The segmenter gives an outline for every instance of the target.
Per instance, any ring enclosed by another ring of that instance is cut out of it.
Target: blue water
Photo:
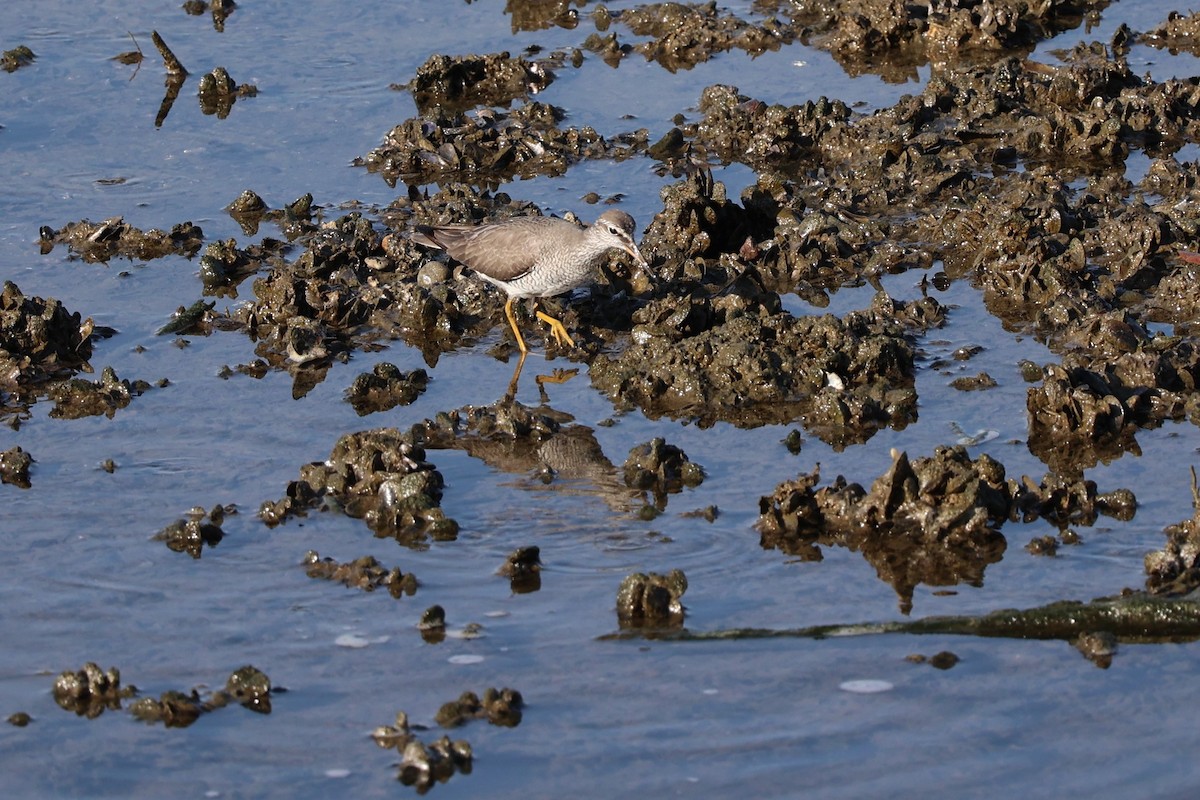
[[[268,530],[254,514],[347,432],[374,426],[406,427],[440,411],[502,398],[513,368],[486,355],[492,338],[439,360],[428,391],[414,405],[361,419],[342,397],[353,378],[379,361],[424,368],[420,353],[399,342],[376,354],[358,353],[299,401],[287,374],[219,379],[221,367],[252,361],[254,343],[236,333],[190,338],[186,348],[154,331],[201,294],[196,262],[178,258],[94,266],[37,252],[38,227],[119,216],[144,229],[193,220],[210,240],[247,237],[221,209],[250,187],[276,208],[309,191],[331,214],[350,201],[386,205],[398,192],[352,163],[415,111],[411,98],[388,85],[407,82],[430,54],[578,47],[593,28],[585,8],[578,28],[515,33],[499,2],[309,3],[245,0],[220,32],[171,3],[2,3],[0,49],[26,44],[39,56],[33,66],[0,77],[0,277],[120,331],[98,345],[91,363],[128,379],[170,379],[109,419],[51,420],[44,402],[17,431],[0,431],[0,451],[19,444],[36,458],[31,490],[0,485],[0,715],[28,711],[30,727],[0,726],[0,773],[5,797],[397,797],[396,753],[377,749],[368,734],[403,710],[422,725],[461,691],[511,685],[528,700],[523,723],[511,730],[476,722],[452,734],[472,742],[476,768],[432,790],[440,797],[730,796],[851,798],[938,795],[961,797],[1185,796],[1200,776],[1187,757],[1200,741],[1188,702],[1200,657],[1197,645],[1123,646],[1111,670],[1098,670],[1064,643],[909,637],[691,644],[595,641],[615,628],[615,588],[629,571],[685,569],[689,626],[701,630],[747,624],[785,627],[899,618],[897,596],[856,553],[826,549],[823,562],[798,562],[758,546],[757,501],[782,481],[814,467],[867,484],[888,467],[892,447],[919,457],[978,429],[999,434],[973,451],[991,453],[1015,476],[1046,471],[1025,449],[1025,392],[1016,361],[1055,361],[1039,343],[1004,330],[965,282],[937,296],[952,309],[948,324],[922,341],[920,422],[838,453],[808,434],[799,456],[780,444],[793,426],[708,429],[616,411],[582,376],[548,388],[551,405],[592,429],[608,460],[620,467],[631,447],[661,435],[706,468],[703,485],[671,498],[666,515],[641,522],[588,481],[544,485],[529,473],[498,470],[460,452],[429,452],[448,483],[442,507],[462,525],[458,540],[415,552],[373,537],[361,522],[326,514]],[[1128,524],[1104,519],[1053,560],[1029,556],[1023,544],[1053,531],[1043,524],[1005,526],[1009,549],[979,587],[917,587],[912,616],[974,612],[1107,594],[1142,583],[1142,554],[1162,544],[1162,527],[1191,516],[1187,465],[1197,459],[1194,427],[1174,426],[1138,434],[1143,453],[1088,472],[1102,489],[1133,488],[1141,507]],[[845,76],[828,55],[798,44],[752,59],[736,51],[673,75],[635,53],[614,69],[589,54],[582,69],[564,68],[539,99],[567,108],[570,123],[611,135],[644,126],[657,138],[715,82],[775,103],[829,96],[873,111],[920,87]],[[54,706],[52,676],[89,661],[115,666],[145,694],[221,686],[231,670],[252,662],[284,688],[267,717],[228,707],[181,731],[145,726],[121,712],[86,721]],[[516,182],[504,190],[553,212],[595,216],[583,195],[625,193],[624,207],[644,226],[660,208],[661,178],[641,160],[582,164],[561,178]],[[345,561],[368,553],[418,576],[418,594],[398,600],[309,579],[299,564],[308,548]],[[223,542],[196,562],[150,538],[194,505],[236,504]],[[202,115],[194,94],[198,75],[219,65],[260,90],[222,119]],[[1069,32],[1042,46],[1036,56],[1166,17],[1156,2],[1114,2],[1095,30]],[[539,544],[545,569],[541,591],[517,596],[495,571],[515,547]],[[163,68],[149,38],[156,29],[193,74],[160,128]],[[444,605],[452,629],[480,622],[485,636],[425,645],[413,625],[432,603]],[[1195,58],[1135,47],[1130,62],[1160,78],[1200,74]],[[970,343],[987,348],[957,372],[930,369],[930,362]],[[904,659],[948,648],[963,660],[946,673]],[[1000,386],[963,395],[949,381],[986,369]],[[893,690],[865,696],[839,690],[844,680],[885,679]],[[871,288],[835,294],[830,311],[867,307]],[[893,297],[918,297],[918,274],[887,278]],[[742,166],[716,172],[734,195],[755,178]],[[139,69],[109,60],[135,44],[148,56]],[[712,504],[721,510],[714,523],[680,515]],[[537,386],[526,376],[518,399],[536,406]],[[525,375],[555,366],[532,354]],[[793,314],[815,311],[788,297]]]

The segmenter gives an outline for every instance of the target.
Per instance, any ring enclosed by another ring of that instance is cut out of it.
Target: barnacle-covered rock
[[[545,63],[528,61],[520,57],[513,57],[507,52],[485,55],[450,56],[435,53],[419,68],[413,81],[403,87],[411,92],[420,112],[435,106],[448,109],[463,109],[478,105],[500,107],[516,99],[538,93],[553,82],[554,74]]]
[[[509,578],[514,593],[521,594],[537,591],[541,586],[541,575],[540,548],[536,546],[526,546],[518,549],[509,554],[504,563],[498,570],[498,574]]]
[[[201,110],[206,115],[215,115],[220,119],[226,119],[238,97],[253,97],[257,95],[257,87],[250,84],[237,84],[224,67],[219,66],[201,76],[198,85],[198,98]]]
[[[286,497],[274,503],[265,502],[259,514],[267,524],[278,524],[293,515],[305,513],[310,508],[336,508],[353,517],[362,519],[380,537],[390,537],[411,547],[425,547],[428,539],[451,540],[457,536],[457,523],[445,516],[439,505],[443,484],[442,476],[431,463],[426,462],[424,450],[412,442],[412,437],[395,429],[383,428],[348,434],[339,439],[327,461],[311,463],[302,468],[300,478],[289,485]]]
[[[626,142],[609,142],[591,127],[560,129],[559,124],[566,116],[562,109],[536,101],[528,101],[509,111],[486,109],[468,115],[432,109],[424,115],[406,121],[390,130],[381,145],[356,162],[373,172],[378,172],[392,186],[400,179],[411,186],[460,180],[484,187],[495,187],[514,178],[530,178],[541,175],[557,176],[563,174],[569,166],[584,159],[623,157],[645,147],[645,134],[628,137]]]
[[[16,485],[21,488],[30,488],[31,484],[29,471],[34,460],[31,455],[19,446],[15,446],[0,453],[0,483]]]
[[[41,383],[52,377],[63,377],[77,370],[88,369],[88,360],[92,354],[93,323],[90,318],[84,322],[78,312],[69,312],[58,300],[24,295],[16,284],[6,280],[0,295],[0,387],[10,392],[22,385]]]
[[[148,724],[162,723],[165,727],[172,728],[188,727],[196,721],[205,711],[198,693],[194,689],[190,694],[174,690],[167,690],[157,699],[149,697],[140,698],[130,705],[130,713],[137,719]]]
[[[635,490],[652,493],[655,507],[661,510],[666,507],[668,493],[680,493],[684,487],[694,488],[703,482],[704,472],[701,466],[690,461],[683,450],[667,443],[660,437],[632,448],[624,466],[624,478],[626,485]]]
[[[650,36],[652,40],[635,45],[635,49],[645,54],[646,58],[657,62],[670,72],[690,69],[722,52],[738,48],[753,56],[790,44],[797,34],[796,27],[776,18],[770,18],[757,25],[733,13],[718,9],[716,3],[697,4],[673,2],[642,4],[620,12],[615,19],[639,36]]]
[[[1167,49],[1172,52],[1185,51],[1200,53],[1200,14],[1194,12],[1185,14],[1173,10],[1168,13],[1166,21],[1141,35],[1140,40],[1144,43],[1160,49]]]
[[[132,687],[121,687],[120,672],[114,666],[105,672],[93,662],[87,662],[81,670],[61,672],[55,679],[52,692],[56,703],[62,708],[90,719],[98,716],[106,710],[118,710],[121,706],[121,700],[132,696],[137,690]]]
[[[816,562],[823,558],[820,545],[837,545],[859,552],[897,592],[903,612],[911,611],[914,587],[922,583],[929,585],[981,584],[986,567],[1001,558],[1008,544],[999,529],[1007,520],[1044,518],[1061,529],[1071,525],[1091,525],[1099,512],[1120,519],[1131,519],[1137,501],[1128,489],[1099,494],[1094,482],[1047,475],[1039,484],[1026,477],[1020,482],[1006,478],[1004,466],[985,453],[972,460],[964,447],[938,447],[933,456],[910,461],[905,453],[893,451],[892,468],[875,480],[869,491],[838,476],[830,485],[819,488],[819,468],[778,485],[772,495],[760,498],[760,516],[756,524],[762,546]]]
[[[364,556],[350,562],[340,563],[328,557],[323,559],[314,551],[310,550],[305,555],[304,560],[305,570],[309,577],[341,582],[347,587],[360,589],[369,592],[381,587],[386,589],[395,598],[414,595],[419,584],[413,573],[404,573],[397,567],[390,569],[385,568],[372,556]]]
[[[1179,596],[1188,595],[1200,587],[1200,491],[1197,487],[1196,472],[1194,466],[1191,470],[1192,485],[1193,517],[1165,528],[1167,541],[1163,548],[1146,554],[1144,561],[1147,590],[1156,595]]]
[[[163,541],[171,551],[188,553],[195,559],[200,559],[204,546],[215,547],[220,543],[225,535],[221,525],[226,514],[236,513],[236,508],[217,505],[209,512],[197,508],[187,518],[174,521],[154,536],[154,540]]]
[[[169,233],[158,229],[143,231],[127,223],[120,217],[114,217],[95,224],[86,219],[69,223],[57,231],[46,227],[41,230],[41,252],[46,255],[59,243],[66,244],[73,257],[77,257],[89,263],[106,263],[116,257],[143,260],[151,260],[171,254],[181,255],[190,258],[198,252],[203,242],[203,231],[189,221],[173,226]]]
[[[50,412],[51,417],[66,419],[77,419],[85,417],[102,415],[112,418],[118,410],[128,406],[134,396],[139,396],[152,387],[143,380],[130,381],[119,378],[111,367],[105,367],[98,382],[79,378],[73,378],[54,385],[49,390],[49,397],[57,404]]]
[[[384,362],[375,365],[370,373],[363,373],[356,377],[346,392],[346,399],[355,409],[359,416],[391,409],[397,406],[411,404],[424,392],[429,380],[428,375],[422,368],[405,373],[392,364]]]
[[[482,700],[473,692],[465,692],[456,700],[443,704],[434,718],[440,725],[448,728],[460,726],[471,719],[487,719],[491,724],[506,727],[515,727],[521,722],[523,699],[519,692],[506,687],[502,689],[488,688],[485,692]]]
[[[619,586],[617,594],[617,613],[621,628],[635,628],[678,627],[683,624],[685,609],[680,599],[687,589],[688,583],[683,571],[674,568],[666,575],[655,573],[633,573],[626,577]]]
[[[0,55],[0,67],[7,72],[14,72],[19,68],[31,65],[36,58],[36,54],[27,46],[21,45],[9,50],[3,51]]]
[[[633,344],[614,358],[598,358],[589,366],[592,383],[621,405],[639,407],[647,416],[694,419],[704,427],[725,420],[741,427],[788,423],[804,418],[811,432],[838,446],[868,439],[878,427],[890,425],[901,428],[916,417],[916,396],[913,390],[913,350],[908,330],[894,318],[892,301],[879,300],[871,312],[852,312],[844,320],[832,316],[795,318],[785,314],[746,313],[677,341],[664,341],[665,337],[635,333]]]

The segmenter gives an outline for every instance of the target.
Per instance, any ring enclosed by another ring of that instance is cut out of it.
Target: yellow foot
[[[547,383],[560,384],[564,383],[576,376],[579,372],[578,368],[567,369],[557,368],[549,375],[537,375],[535,379],[539,386],[543,385]]]
[[[538,318],[550,326],[551,331],[560,347],[565,346],[576,347],[575,343],[561,322],[538,309],[535,313]]]

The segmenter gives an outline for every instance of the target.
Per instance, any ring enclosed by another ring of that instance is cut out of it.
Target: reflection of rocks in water
[[[789,9],[794,25],[802,26],[813,45],[829,51],[836,61],[852,76],[871,73],[895,83],[918,79],[917,67],[927,63],[991,61],[1003,52],[1029,53],[1039,41],[1078,25],[1079,14],[1086,9],[1102,9],[1109,0],[1085,0],[1080,3],[1051,2],[1032,4],[1024,0],[991,0],[986,4],[952,2],[926,5],[915,5],[877,0],[851,3],[796,3]]]
[[[276,224],[289,242],[316,234],[320,229],[319,220],[314,220],[314,196],[308,192],[279,209],[271,209],[264,199],[252,190],[246,189],[224,209],[248,237],[257,234],[259,226],[264,220]],[[279,253],[286,247],[285,243],[272,239],[264,239],[261,244],[248,246],[246,253],[255,258],[256,248],[261,248],[263,253],[274,254]]]
[[[130,713],[137,719],[149,724],[162,723],[165,727],[174,728],[188,727],[198,719],[203,712],[202,705],[197,692],[185,693],[175,690],[167,690],[157,699],[147,697],[138,700],[131,704]]]
[[[427,546],[427,540],[454,540],[458,531],[457,523],[446,517],[439,505],[443,486],[442,476],[432,464],[425,461],[424,449],[412,443],[412,436],[394,429],[384,428],[347,434],[338,440],[328,460],[302,466],[299,480],[289,483],[286,497],[274,502],[265,501],[259,515],[269,525],[278,525],[291,516],[306,515],[309,509],[338,510],[365,521],[378,537],[390,537],[407,546],[420,548]]]
[[[688,588],[687,578],[681,570],[673,569],[667,575],[634,573],[626,577],[618,588],[617,599],[617,609],[618,621],[621,628],[676,628],[683,625],[685,609],[680,599]]]
[[[272,263],[278,263],[282,252],[287,246],[284,242],[267,238],[261,243],[248,245],[245,249],[237,247],[236,240],[232,239],[210,243],[199,258],[199,274],[205,296],[238,298],[237,287],[247,278]]]
[[[604,454],[591,428],[571,423],[571,416],[545,406],[534,409],[512,400],[503,400],[489,406],[469,407],[437,415],[436,420],[426,420],[419,432],[422,444],[431,449],[458,449],[500,471],[529,477],[523,488],[549,487],[559,492],[598,495],[615,511],[633,511],[636,507],[636,493],[622,483],[614,466]]]
[[[200,77],[198,88],[198,99],[201,110],[205,115],[215,115],[220,119],[226,119],[238,97],[253,97],[257,95],[257,87],[251,84],[237,84],[224,67],[219,66]]]
[[[387,569],[372,556],[364,556],[350,562],[340,563],[328,557],[322,559],[316,551],[308,550],[304,558],[305,570],[309,577],[341,582],[345,586],[371,592],[378,588],[386,588],[393,598],[399,598],[404,595],[411,596],[416,592],[419,584],[415,576],[411,573],[404,574],[398,567]]]
[[[941,651],[931,656],[927,657],[922,654],[913,654],[906,657],[907,662],[918,664],[928,664],[933,667],[940,670],[948,670],[954,667],[960,660],[956,654],[950,651]]]
[[[1081,634],[1071,644],[1086,658],[1102,669],[1109,668],[1118,649],[1118,639],[1113,633],[1106,631],[1095,631]]]
[[[1135,435],[1139,422],[1146,422],[1151,398],[1139,389],[1120,390],[1115,379],[1111,384],[1105,376],[1083,368],[1066,369],[1056,364],[1045,368],[1042,385],[1029,390],[1027,402],[1030,422],[1028,444],[1030,452],[1050,467],[1060,472],[1080,472],[1099,463],[1112,461],[1124,452],[1141,453]]]
[[[36,58],[34,53],[28,46],[20,45],[9,50],[3,51],[0,55],[0,67],[7,72],[15,72],[17,69],[31,65]]]
[[[1055,525],[1092,524],[1098,512],[1129,519],[1137,504],[1127,489],[1100,495],[1091,481],[1068,482],[1050,475],[1039,485],[1006,479],[1003,465],[984,454],[972,461],[963,447],[942,448],[934,456],[910,462],[905,454],[894,452],[892,466],[868,491],[839,477],[829,486],[816,489],[820,469],[779,485],[772,496],[761,498],[758,524],[763,548],[776,548],[812,561],[822,559],[820,545],[837,545],[858,551],[898,593],[902,611],[910,612],[914,588],[921,583],[933,586],[981,585],[986,566],[1001,559],[1007,543],[997,529],[1007,520],[1023,517],[1027,521],[1043,516]]]
[[[1161,49],[1168,49],[1172,52],[1187,51],[1200,56],[1200,14],[1194,13],[1182,14],[1177,11],[1170,11],[1166,21],[1140,37],[1142,43]]]
[[[446,634],[446,617],[444,608],[436,604],[426,608],[416,626],[421,634],[422,639],[429,644],[436,644],[445,640]]]
[[[555,26],[570,30],[575,29],[579,22],[578,12],[573,6],[583,7],[587,5],[588,0],[506,0],[505,13],[511,16],[512,33],[543,30]]]
[[[186,520],[180,519],[168,525],[153,537],[154,540],[163,541],[171,551],[187,553],[195,559],[201,558],[203,546],[214,547],[221,542],[225,534],[221,527],[226,514],[237,513],[236,507],[216,505],[211,511],[207,512],[200,508],[194,509]]]

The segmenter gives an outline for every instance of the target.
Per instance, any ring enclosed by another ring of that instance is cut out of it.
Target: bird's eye
[[[611,235],[616,235],[620,232],[617,227],[609,224],[608,229]]]

